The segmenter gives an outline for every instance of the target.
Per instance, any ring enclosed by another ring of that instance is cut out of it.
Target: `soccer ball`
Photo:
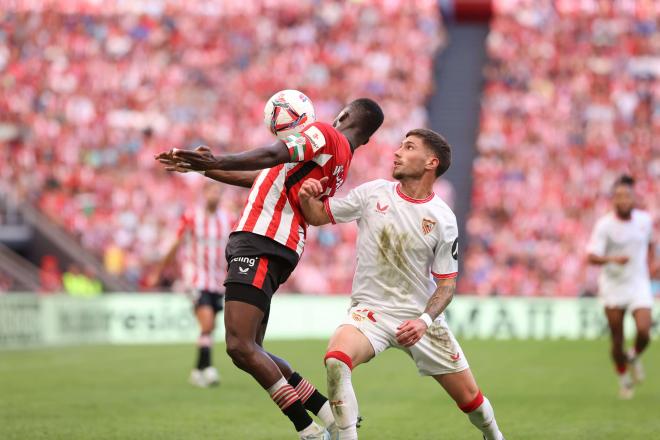
[[[316,120],[316,116],[312,102],[306,95],[299,91],[295,90],[283,90],[273,95],[266,104],[264,110],[264,122],[269,131],[280,139],[284,139],[290,134],[301,131]]]

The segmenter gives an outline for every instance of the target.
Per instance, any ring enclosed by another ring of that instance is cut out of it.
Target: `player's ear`
[[[437,157],[433,156],[430,156],[428,160],[427,159],[426,169],[430,169],[433,170],[439,167],[440,163],[440,161]]]
[[[342,111],[335,119],[333,123],[333,127],[336,128],[349,117],[349,112],[346,110],[342,110]]]

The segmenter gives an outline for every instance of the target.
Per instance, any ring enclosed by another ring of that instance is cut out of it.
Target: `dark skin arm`
[[[239,153],[214,156],[208,147],[201,147],[194,150],[187,150],[173,149],[167,152],[159,154],[155,159],[164,163],[163,159],[170,161],[175,161],[178,167],[192,171],[205,171],[214,170],[235,171],[258,170],[270,168],[290,161],[288,149],[285,143],[280,140],[268,146],[254,149]]]
[[[629,261],[629,257],[625,256],[611,256],[603,257],[593,254],[588,254],[587,260],[591,264],[598,265],[602,265],[610,263],[614,263],[622,265],[627,263]]]
[[[219,182],[236,186],[250,188],[256,179],[260,171],[234,171],[212,170],[206,171],[198,171],[207,177]],[[174,156],[174,150],[160,154],[155,158],[164,165],[167,171],[174,171],[182,173],[186,173],[192,171],[197,171],[182,166],[182,162]],[[196,148],[195,151],[201,154],[211,154],[209,147],[202,146]]]
[[[648,265],[649,269],[649,272],[653,278],[660,278],[660,261],[656,261],[655,254],[655,247],[654,243],[649,243],[647,258]]]
[[[456,278],[449,279],[439,279],[436,284],[436,290],[427,303],[424,313],[428,314],[434,321],[447,307],[453,298],[456,287]],[[398,343],[406,347],[410,347],[419,341],[423,336],[428,328],[423,319],[416,319],[404,321],[397,329],[396,335]]]
[[[155,271],[148,276],[147,281],[148,286],[153,287],[157,285],[161,278],[164,269],[170,265],[173,261],[179,248],[183,241],[182,238],[178,238],[173,244],[168,251],[166,255],[160,263]]]

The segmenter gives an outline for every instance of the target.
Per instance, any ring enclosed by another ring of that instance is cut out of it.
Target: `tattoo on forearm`
[[[434,319],[442,313],[451,301],[456,287],[456,283],[453,279],[451,283],[438,286],[434,294],[429,300],[425,309],[425,313],[429,314],[432,319]]]

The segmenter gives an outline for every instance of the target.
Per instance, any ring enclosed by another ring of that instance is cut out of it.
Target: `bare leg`
[[[627,359],[624,350],[624,330],[623,326],[625,310],[618,308],[612,308],[606,307],[605,312],[610,330],[611,336],[611,356],[619,373],[623,374],[626,370]]]
[[[236,366],[253,376],[263,388],[267,389],[280,379],[282,375],[278,367],[257,343],[257,337],[264,314],[258,307],[239,301],[228,301],[225,305],[225,321],[227,352]]]
[[[637,333],[635,341],[635,349],[636,355],[640,355],[647,347],[650,342],[650,331],[652,322],[651,309],[647,308],[640,308],[632,312],[636,325]]]

